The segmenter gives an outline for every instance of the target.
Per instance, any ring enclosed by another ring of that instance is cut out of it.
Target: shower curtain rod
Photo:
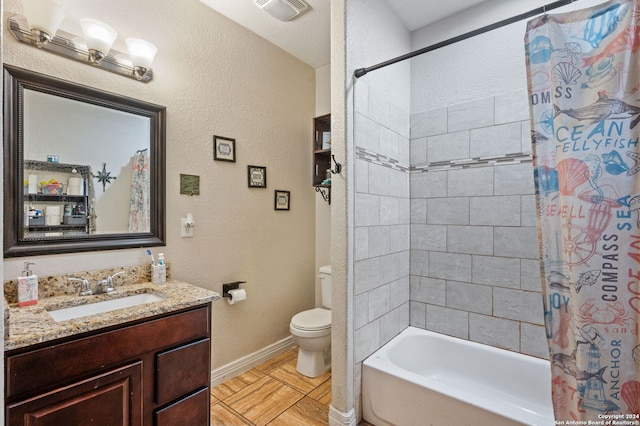
[[[354,73],[355,78],[360,78],[370,72],[396,63],[461,41],[501,27],[513,23],[538,15],[546,13],[551,10],[570,4],[579,0],[560,0],[535,9],[480,28],[449,39],[434,44],[369,67],[356,69]]]

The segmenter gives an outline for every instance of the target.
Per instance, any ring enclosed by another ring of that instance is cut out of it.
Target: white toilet
[[[323,307],[307,310],[294,315],[290,323],[290,331],[299,348],[297,364],[297,371],[308,377],[318,377],[330,368],[331,328],[331,265],[319,267],[321,283],[322,303]]]

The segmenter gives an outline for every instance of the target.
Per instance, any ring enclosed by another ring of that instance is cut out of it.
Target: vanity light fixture
[[[90,18],[84,18],[80,20],[84,37],[84,45],[82,38],[58,29],[64,17],[64,10],[50,0],[22,0],[25,15],[15,15],[9,18],[9,30],[17,40],[61,56],[85,63],[143,82],[149,82],[153,77],[151,65],[157,51],[156,47],[152,44],[140,39],[126,39],[129,52],[129,58],[124,54],[111,48],[117,36],[117,32],[108,25],[98,20]]]

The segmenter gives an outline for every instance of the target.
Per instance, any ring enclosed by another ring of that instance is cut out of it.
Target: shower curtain
[[[545,320],[552,372],[552,393],[556,420],[565,424],[571,420],[607,421],[611,424],[639,424],[640,402],[640,148],[640,28],[638,24],[640,5],[635,1],[618,0],[574,12],[542,16],[528,22],[525,44],[532,133],[533,155]]]
[[[129,232],[150,232],[150,216],[149,212],[150,204],[150,196],[149,161],[148,150],[144,149],[136,152],[132,159],[132,177],[130,197]]]

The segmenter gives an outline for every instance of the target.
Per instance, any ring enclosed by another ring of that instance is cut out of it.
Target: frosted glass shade
[[[132,64],[135,67],[140,67],[145,69],[149,69],[157,52],[156,46],[144,40],[133,38],[127,38],[126,41],[127,46]]]
[[[106,55],[109,51],[117,36],[117,32],[110,26],[98,20],[90,18],[82,18],[80,21],[86,45],[88,49],[98,51]]]
[[[28,22],[30,29],[36,29],[48,34],[52,39],[57,31],[65,15],[63,8],[55,4],[49,0],[22,0],[24,10],[24,14]]]

